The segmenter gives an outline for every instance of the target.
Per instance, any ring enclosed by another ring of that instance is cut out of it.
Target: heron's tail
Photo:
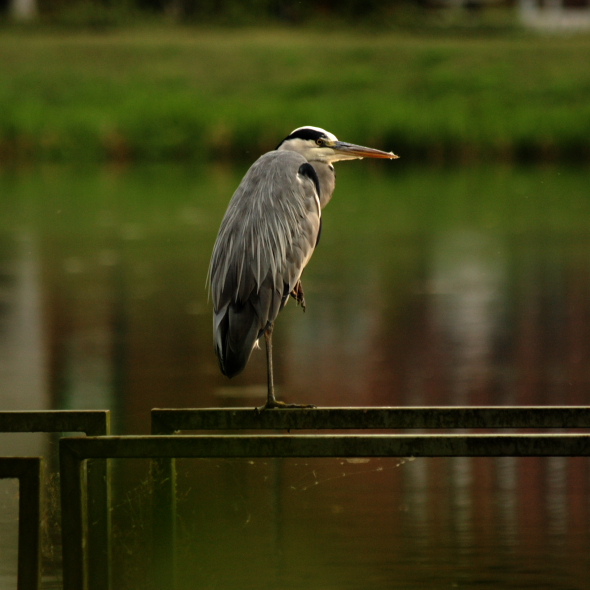
[[[250,303],[246,301],[246,304],[239,307],[230,303],[214,315],[214,334],[215,350],[222,373],[231,378],[242,372],[250,357],[253,349],[258,339],[264,331],[260,326],[260,320]]]

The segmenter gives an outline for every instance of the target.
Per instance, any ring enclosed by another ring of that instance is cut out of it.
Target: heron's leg
[[[264,332],[266,344],[267,368],[267,378],[268,388],[267,401],[265,405],[255,410],[259,412],[266,409],[283,408],[314,408],[317,406],[306,404],[288,404],[276,400],[274,392],[273,366],[272,355],[272,340],[273,324],[270,324]]]
[[[276,401],[274,390],[273,359],[272,361],[272,334],[274,325],[271,323],[264,333],[266,345],[267,369],[267,378],[268,390],[266,407],[275,407]]]
[[[304,293],[301,281],[299,280],[296,284],[293,290],[290,294],[297,301],[297,305],[301,305],[304,313],[306,309],[306,305]]]

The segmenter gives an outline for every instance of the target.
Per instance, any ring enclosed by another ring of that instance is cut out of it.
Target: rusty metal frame
[[[328,435],[324,434],[266,435],[167,435],[78,438],[60,439],[60,467],[64,503],[70,507],[63,520],[64,546],[64,590],[84,590],[87,575],[84,554],[84,532],[82,472],[85,460],[100,458],[148,458],[155,459],[191,458],[318,457],[403,457],[548,456],[590,456],[590,434],[442,434],[434,435],[378,434]],[[174,588],[174,578],[166,580],[166,588]]]
[[[19,479],[19,508],[17,590],[38,590],[40,586],[40,529],[41,483],[43,460],[39,457],[1,457],[0,462],[0,479]]]
[[[108,590],[110,586],[110,491],[107,460],[96,460],[88,462],[86,478],[87,485],[94,490],[86,507],[89,525],[88,542],[92,556],[89,565],[91,590]],[[0,433],[28,433],[37,432],[52,433],[75,432],[93,436],[109,435],[110,429],[110,413],[105,410],[44,410],[40,411],[0,411]],[[62,494],[62,516],[68,505],[63,503],[63,492]]]
[[[205,430],[328,430],[352,429],[356,430],[425,429],[473,429],[504,428],[517,429],[590,428],[590,407],[586,406],[480,406],[476,407],[412,407],[330,408],[300,409],[296,411],[275,411],[257,412],[247,408],[175,409],[155,409],[151,410],[152,434],[171,434],[182,431]]]
[[[101,436],[109,433],[110,425],[110,418],[108,410],[43,410],[39,411],[0,411],[0,432],[5,433],[42,432],[46,433],[55,432],[79,432],[91,436]]]
[[[583,428],[590,429],[590,406],[546,406],[542,407],[520,406],[475,407],[414,407],[322,408],[257,412],[247,408],[167,409],[152,409],[151,414],[151,433],[158,435],[167,435],[184,431],[303,430],[351,430],[464,429],[493,429],[505,428],[514,429]],[[175,575],[176,473],[174,458],[152,459],[152,476],[154,499],[153,522],[155,543],[154,548],[154,563],[161,579],[159,584],[164,587],[165,580],[174,580]]]

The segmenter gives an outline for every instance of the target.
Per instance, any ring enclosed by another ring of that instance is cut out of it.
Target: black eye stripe
[[[323,133],[313,129],[307,128],[302,128],[289,135],[285,140],[293,139],[312,140],[317,142],[318,139],[327,139],[327,136]]]
[[[277,147],[276,150],[286,141],[294,139],[308,140],[312,140],[317,144],[320,139],[324,140],[324,141],[329,139],[325,133],[309,128],[304,128],[297,130],[284,139]]]
[[[302,129],[298,130],[290,135],[287,139],[293,139],[298,138],[304,140],[312,140],[316,141],[321,138],[326,138],[325,134],[316,130],[311,129],[307,128]]]

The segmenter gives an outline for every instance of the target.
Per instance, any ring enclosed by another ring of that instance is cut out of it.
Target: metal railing
[[[258,412],[248,408],[172,409],[152,409],[151,414],[151,432],[155,435],[168,435],[187,431],[304,430],[393,430],[426,429],[448,430],[457,429],[537,429],[590,428],[590,408],[581,406],[539,407],[490,407],[460,407],[322,408]],[[152,459],[154,553],[155,577],[162,588],[175,579],[176,497],[176,473],[174,457]],[[447,439],[437,439],[436,446],[444,443]]]
[[[89,552],[91,556],[88,565],[90,576],[89,589],[94,590],[108,590],[110,582],[110,493],[107,461],[101,460],[88,462],[86,478],[87,487],[93,491],[84,507],[87,514]],[[53,433],[76,432],[92,436],[108,435],[110,431],[110,413],[104,410],[90,410],[86,411],[70,410],[49,410],[45,411],[10,411],[0,412],[0,433],[31,433],[36,432]],[[23,526],[21,521],[22,511],[19,518],[19,532],[25,525],[28,530],[33,524],[33,519],[27,517]],[[19,564],[21,559],[21,551],[28,551],[27,547],[21,545],[19,536]],[[68,507],[62,499],[62,514],[68,511]],[[23,574],[19,565],[19,580]]]
[[[191,430],[334,430],[535,428],[590,428],[590,407],[489,407],[485,408],[339,408],[304,410],[275,410],[258,413],[250,409],[152,410],[152,436],[71,438],[60,441],[60,464],[63,499],[70,509],[63,515],[64,590],[84,589],[87,575],[84,552],[82,465],[86,460],[101,458],[147,458],[153,460],[154,508],[154,536],[159,542],[156,551],[160,587],[169,589],[175,586],[174,558],[175,485],[174,458],[333,457],[361,457],[590,456],[590,434],[437,434],[433,435],[383,434],[257,434],[175,435],[170,433]]]
[[[153,409],[151,413],[152,434],[171,434],[175,432],[195,430],[310,430],[368,429],[372,430],[387,429],[523,429],[590,428],[590,406],[550,406],[538,407],[516,406],[472,407],[324,408],[258,412],[246,408],[212,409]]]
[[[39,457],[1,457],[0,462],[0,479],[19,479],[19,515],[18,540],[17,590],[38,590],[40,583],[40,541],[41,483],[43,460]]]

